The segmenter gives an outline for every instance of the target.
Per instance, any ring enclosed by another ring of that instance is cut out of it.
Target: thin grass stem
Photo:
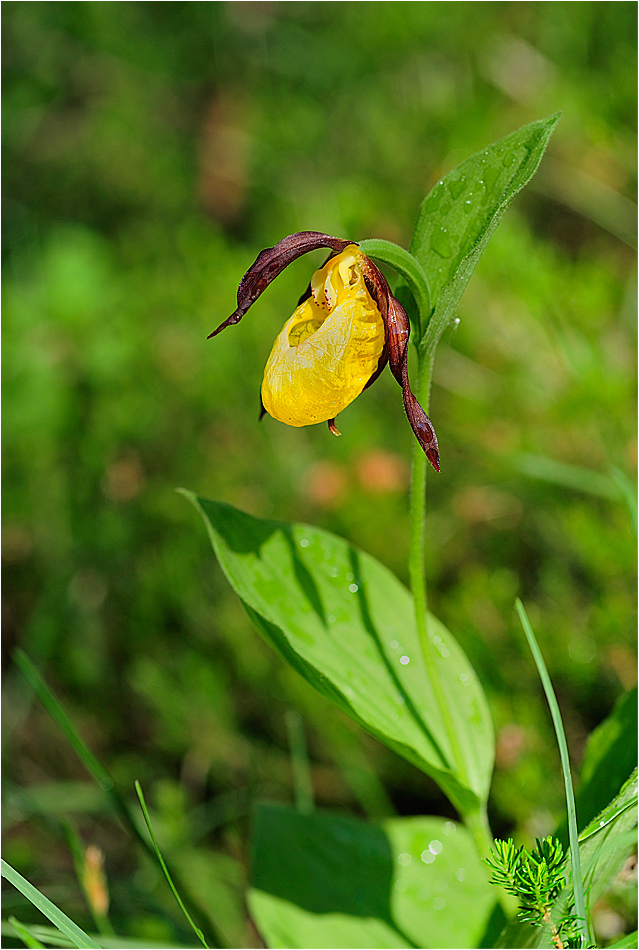
[[[169,885],[181,909],[194,932],[205,948],[210,949],[202,932],[194,922],[173,882],[171,875],[163,858],[154,833],[142,789],[140,783],[136,779],[135,786],[144,818],[152,843],[154,852],[163,871]]]
[[[52,902],[2,858],[1,863],[1,874],[18,890],[72,942],[76,948],[99,948],[100,945],[95,942]]]
[[[565,789],[574,896],[575,912],[584,941],[587,940],[585,906],[579,848],[576,808],[567,743],[561,715],[552,683],[530,622],[522,602],[517,598],[516,609],[539,673],[549,706],[559,748]]]
[[[287,727],[294,787],[296,808],[301,814],[311,814],[314,809],[314,801],[312,779],[302,717],[298,713],[292,710],[288,710],[285,715],[285,722]]]

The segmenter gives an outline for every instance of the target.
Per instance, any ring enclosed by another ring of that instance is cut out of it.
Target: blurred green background
[[[182,485],[260,516],[309,521],[346,536],[407,580],[409,466],[412,443],[398,388],[388,372],[340,417],[341,440],[320,426],[296,430],[257,416],[261,374],[273,341],[323,255],[297,261],[272,286],[241,325],[206,343],[206,335],[233,310],[238,281],[261,249],[298,230],[313,229],[351,238],[382,237],[408,245],[420,200],[440,176],[478,149],[527,122],[562,109],[563,117],[539,172],[500,225],[463,299],[459,326],[439,346],[430,414],[441,442],[442,474],[430,479],[428,572],[430,605],[466,649],[488,693],[499,739],[490,817],[494,832],[523,840],[552,831],[563,810],[559,759],[538,680],[512,607],[516,595],[525,601],[554,680],[577,767],[588,734],[635,679],[635,538],[619,480],[635,480],[636,4],[625,2],[384,3],[4,2],[4,395],[5,857],[82,924],[90,925],[58,819],[72,812],[84,842],[104,849],[116,931],[159,941],[189,940],[159,872],[143,860],[10,660],[18,644],[31,656],[127,796],[141,779],[161,837],[205,919],[208,910],[232,946],[259,946],[242,907],[250,807],[254,798],[293,801],[285,712],[297,710],[305,723],[318,805],[362,815],[454,813],[432,783],[333,709],[259,639],[221,574],[198,516],[174,489]],[[600,934],[611,938],[633,918],[625,889],[600,909]],[[13,891],[10,912],[33,919]]]

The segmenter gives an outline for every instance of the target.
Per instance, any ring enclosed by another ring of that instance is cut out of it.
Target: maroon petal
[[[273,247],[261,251],[254,263],[245,274],[239,285],[237,295],[237,310],[206,338],[211,338],[230,325],[237,324],[270,283],[274,279],[293,261],[308,252],[321,247],[327,247],[338,253],[352,242],[315,231],[306,231],[289,235]]]
[[[418,402],[410,388],[407,369],[410,323],[405,310],[398,300],[392,296],[387,282],[383,275],[371,260],[367,258],[363,264],[369,290],[374,298],[385,324],[388,349],[388,354],[391,371],[402,388],[404,407],[412,429],[427,457],[437,472],[440,472],[438,445],[435,431],[430,420]]]

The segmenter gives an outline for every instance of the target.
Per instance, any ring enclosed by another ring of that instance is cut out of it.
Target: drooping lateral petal
[[[339,253],[352,242],[314,231],[297,232],[286,237],[273,247],[262,250],[253,264],[244,275],[239,285],[237,295],[237,310],[206,338],[212,338],[229,325],[237,324],[270,283],[293,261],[308,252],[323,247]]]
[[[398,300],[392,296],[387,282],[383,275],[370,259],[366,260],[365,271],[371,294],[375,299],[385,324],[388,355],[391,371],[402,388],[404,407],[412,429],[427,457],[437,472],[440,471],[438,444],[434,428],[430,420],[411,391],[408,378],[408,343],[410,332],[410,323],[405,310]]]

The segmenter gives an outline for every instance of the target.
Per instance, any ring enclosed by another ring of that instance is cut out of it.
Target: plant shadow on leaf
[[[415,719],[427,735],[443,760],[447,759],[446,755],[424,720],[388,659],[384,651],[379,633],[374,624],[369,609],[365,583],[360,565],[360,557],[358,552],[349,546],[349,557],[354,577],[358,588],[357,593],[357,598],[360,608],[362,622],[364,627],[370,634],[378,648],[380,657],[387,669],[398,691],[403,697],[407,707]]]
[[[292,567],[300,588],[306,596],[310,605],[324,627],[328,626],[326,615],[317,586],[312,576],[299,557],[293,536],[291,525],[284,522],[268,521],[256,518],[218,502],[220,507],[227,507],[233,514],[233,519],[228,521],[225,533],[225,541],[229,548],[237,554],[260,554],[263,547],[276,531],[284,538],[290,551]],[[206,508],[206,502],[202,503]]]
[[[491,936],[499,932],[505,919],[495,905],[495,894],[475,853],[470,837],[463,827],[440,818],[390,819],[378,825],[324,811],[305,816],[287,807],[258,803],[252,830],[252,887],[249,900],[258,928],[270,947],[424,947],[492,946]],[[444,909],[454,905],[459,911],[453,924]]]
[[[430,621],[453,718],[465,749],[467,772],[458,774],[449,755],[447,726],[436,703],[430,678],[425,675],[411,594],[381,563],[352,547],[344,539],[311,526],[259,520],[223,503],[207,500],[183,491],[203,517],[220,565],[257,629],[312,686],[365,728],[434,779],[460,811],[476,808],[487,794],[493,759],[492,724],[483,693],[470,664],[450,633],[431,615]]]

